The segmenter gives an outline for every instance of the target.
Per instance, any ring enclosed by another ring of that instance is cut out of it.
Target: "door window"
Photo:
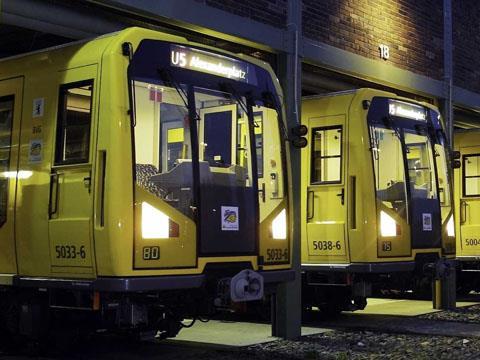
[[[13,96],[0,98],[0,227],[6,222],[7,216],[8,190],[9,167],[10,159],[11,137],[12,133],[13,111],[14,100]]]
[[[93,80],[90,80],[82,82],[63,85],[60,87],[59,98],[59,109],[57,127],[57,139],[56,146],[55,165],[86,163],[89,161],[90,130],[91,126],[91,116],[92,100]]]
[[[463,185],[463,196],[467,197],[470,196],[480,196],[480,154],[475,154],[473,155],[465,155],[463,158]]]
[[[337,127],[323,128],[316,128],[312,129],[312,134],[311,175],[311,184],[336,183],[341,183],[342,149],[341,145],[342,141],[342,126]]]

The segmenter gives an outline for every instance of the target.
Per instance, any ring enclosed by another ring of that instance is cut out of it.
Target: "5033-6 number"
[[[331,241],[314,241],[312,242],[313,246],[313,249],[316,250],[341,250],[341,245],[340,241],[335,241],[337,242]]]
[[[85,259],[86,257],[86,253],[85,246],[81,245],[83,246],[78,247],[74,245],[57,245],[55,248],[56,254],[56,258],[65,259],[74,259],[78,258]]]
[[[267,257],[266,261],[287,261],[289,260],[289,256],[288,249],[267,249]]]

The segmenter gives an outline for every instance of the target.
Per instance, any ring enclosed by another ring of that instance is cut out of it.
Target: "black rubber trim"
[[[258,271],[258,274],[262,275],[264,280],[264,283],[272,283],[289,282],[294,280],[295,278],[295,271],[293,270],[273,270],[269,271]]]
[[[197,288],[201,287],[205,280],[205,275],[190,275],[186,276],[177,276],[145,277],[117,278],[100,277],[94,280],[73,280],[21,277],[20,276],[14,277],[13,286],[26,287],[53,288],[110,292],[137,292],[148,291],[171,290]]]
[[[407,262],[399,262],[377,263],[363,263],[341,264],[329,264],[307,265],[309,264],[302,265],[302,271],[332,272],[357,273],[383,273],[392,272],[413,271],[415,268],[415,261],[409,261]]]

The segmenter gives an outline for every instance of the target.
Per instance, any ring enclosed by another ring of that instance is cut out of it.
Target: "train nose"
[[[233,302],[238,302],[259,300],[263,298],[264,292],[264,280],[262,276],[254,271],[250,270],[243,270],[233,277],[230,282],[230,297]]]

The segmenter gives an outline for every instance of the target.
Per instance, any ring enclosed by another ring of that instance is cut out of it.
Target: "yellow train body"
[[[204,251],[200,236],[207,236],[198,229],[215,216],[215,225],[220,223],[219,212],[195,220],[195,215],[187,216],[172,205],[176,202],[170,197],[161,198],[140,185],[138,165],[144,147],[151,142],[156,164],[162,156],[170,162],[170,153],[184,142],[190,127],[167,129],[166,148],[159,148],[158,125],[147,119],[148,111],[158,117],[159,97],[179,107],[182,101],[181,91],[176,93],[174,80],[161,96],[162,85],[153,85],[135,75],[129,80],[127,74],[135,61],[156,62],[155,58],[136,59],[137,50],[145,43],[162,44],[173,51],[166,53],[172,69],[207,77],[211,75],[228,82],[238,75],[234,65],[230,70],[208,63],[218,61],[249,67],[262,76],[267,79],[274,99],[282,98],[279,83],[270,67],[261,61],[242,55],[232,55],[218,49],[192,43],[180,37],[138,28],[132,28],[92,40],[0,61],[0,104],[10,108],[1,108],[0,136],[3,141],[0,156],[4,166],[0,169],[3,212],[0,216],[0,276],[2,285],[36,285],[39,279],[38,286],[57,287],[66,282],[94,291],[145,291],[198,287],[203,283],[206,267],[230,263],[230,268],[262,271],[267,285],[269,274],[273,274],[276,282],[291,279],[290,236],[287,226],[289,212],[285,141],[282,137],[284,113],[279,101],[276,110],[258,103],[250,104],[243,98],[235,102],[230,97],[219,102],[237,105],[225,105],[201,109],[198,115],[191,111],[184,117],[184,123],[194,115],[205,121],[210,114],[230,111],[239,143],[230,145],[238,160],[230,166],[211,164],[209,172],[214,179],[246,178],[250,199],[255,188],[263,191],[252,214],[244,214],[238,204],[225,219],[225,232],[218,230],[211,251]],[[251,215],[254,229],[247,229],[257,240],[240,252],[218,251],[214,249],[229,249],[221,234],[233,235],[247,223],[247,215]],[[198,69],[174,69],[173,50],[196,55]],[[255,147],[263,176],[253,174],[252,156],[247,149]],[[166,170],[191,160],[182,160],[179,154]],[[254,115],[239,109],[246,104],[253,109]],[[198,150],[201,168],[207,155]],[[248,119],[260,116],[253,129]],[[194,150],[183,144],[183,155]],[[163,278],[169,280],[159,286],[154,280]],[[87,112],[91,119],[89,127],[84,124]],[[240,175],[242,168],[250,168],[248,175]],[[208,100],[214,95],[201,93]],[[190,203],[192,212],[199,205]],[[158,235],[166,228],[168,235]],[[138,65],[135,71],[142,72],[142,66]],[[258,145],[250,143],[258,137]],[[189,281],[181,283],[188,274]],[[144,235],[152,230],[153,236]]]
[[[302,123],[309,128],[308,145],[302,152],[302,200],[301,209],[302,267],[307,283],[325,285],[318,292],[326,289],[336,275],[338,284],[351,285],[354,290],[347,290],[341,297],[355,297],[355,282],[361,283],[358,292],[360,299],[368,295],[375,275],[413,272],[420,257],[429,262],[444,257],[453,258],[455,251],[453,234],[447,232],[447,222],[453,220],[448,159],[438,111],[434,106],[399,97],[394,94],[372,89],[359,90],[309,97],[302,99]],[[413,194],[425,200],[412,200]],[[427,135],[428,131],[437,135]],[[360,308],[366,303],[361,301]]]

